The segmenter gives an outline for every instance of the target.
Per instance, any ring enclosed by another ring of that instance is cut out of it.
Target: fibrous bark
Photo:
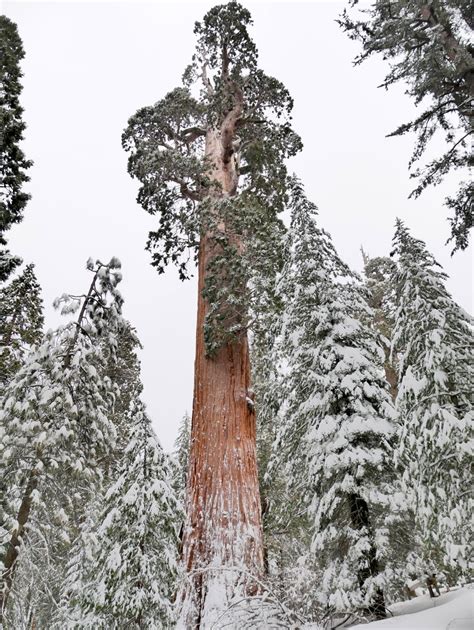
[[[204,327],[208,304],[203,294],[209,262],[216,252],[212,234],[204,234],[201,238],[199,256],[198,305],[196,341],[195,376],[187,504],[187,519],[183,543],[183,559],[189,579],[182,593],[183,601],[181,624],[187,628],[207,628],[223,614],[233,598],[244,597],[256,593],[258,579],[263,573],[263,546],[260,503],[256,457],[256,429],[253,408],[249,404],[250,368],[247,336],[245,330],[218,349],[212,357],[207,356],[204,335]],[[236,121],[241,109],[238,103],[226,118],[220,130],[209,130],[206,139],[206,157],[210,166],[209,177],[220,185],[214,194],[215,199],[235,194],[238,176],[232,150]],[[225,226],[221,224],[218,229],[225,230]]]

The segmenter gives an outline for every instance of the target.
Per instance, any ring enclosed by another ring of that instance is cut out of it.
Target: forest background
[[[125,299],[124,316],[135,325],[144,348],[141,354],[144,398],[165,450],[171,451],[181,416],[191,410],[196,300],[196,281],[181,283],[175,270],[158,277],[143,246],[145,233],[156,227],[156,219],[144,213],[134,200],[138,186],[127,174],[125,154],[119,141],[129,115],[144,104],[152,104],[173,88],[193,52],[194,40],[188,36],[195,21],[213,6],[214,2],[26,2],[4,1],[1,11],[17,23],[25,51],[22,101],[26,125],[24,152],[34,161],[26,191],[32,194],[23,221],[9,232],[9,247],[35,265],[44,296],[46,328],[59,324],[59,314],[51,308],[53,298],[64,291],[80,291],[88,279],[84,263],[89,256],[106,260],[115,254],[122,261],[124,280],[121,289]],[[386,73],[386,64],[377,56],[354,70],[352,63],[359,46],[348,39],[335,22],[346,3],[332,2],[243,2],[254,18],[252,33],[259,45],[261,65],[269,75],[279,76],[294,98],[293,127],[304,139],[304,150],[289,164],[304,183],[308,197],[318,203],[321,225],[330,232],[341,256],[354,270],[362,270],[361,244],[372,257],[388,255],[396,216],[404,219],[415,237],[422,238],[450,277],[446,286],[459,304],[472,313],[472,247],[451,257],[451,246],[445,244],[450,232],[442,199],[456,189],[457,177],[448,178],[439,188],[428,188],[418,200],[406,199],[414,186],[406,167],[413,147],[413,136],[386,138],[400,124],[413,118],[415,107],[400,84],[386,91],[378,88]],[[441,146],[433,142],[433,156]]]

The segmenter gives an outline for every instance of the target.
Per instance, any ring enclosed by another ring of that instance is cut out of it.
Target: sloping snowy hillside
[[[420,596],[412,600],[392,605],[390,609],[394,616],[388,619],[367,624],[352,626],[351,630],[359,629],[375,630],[474,630],[474,589],[470,587],[444,593],[440,597],[432,599],[427,595]]]

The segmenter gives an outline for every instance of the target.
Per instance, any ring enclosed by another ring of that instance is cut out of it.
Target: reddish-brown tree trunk
[[[263,545],[256,454],[256,427],[254,411],[247,401],[250,382],[250,368],[247,336],[244,332],[221,348],[210,358],[206,353],[204,338],[204,324],[208,306],[202,295],[208,262],[213,256],[212,236],[204,233],[200,243],[194,396],[187,498],[187,517],[183,540],[183,559],[188,578],[182,594],[183,605],[180,626],[189,628],[207,628],[221,616],[233,597],[244,597],[257,591],[256,581],[263,573]],[[206,155],[210,163],[211,175],[222,187],[214,193],[216,197],[234,195],[237,184],[237,171],[232,157],[229,153],[229,138],[232,138],[232,120],[228,121],[230,128],[209,132],[206,139]]]

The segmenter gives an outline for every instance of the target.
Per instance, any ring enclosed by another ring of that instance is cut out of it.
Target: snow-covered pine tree
[[[0,383],[4,386],[19,368],[27,351],[41,340],[44,319],[41,293],[41,289],[34,271],[34,265],[30,264],[26,266],[22,273],[8,284],[0,288]]]
[[[183,279],[188,275],[187,264],[198,257],[198,316],[196,344],[195,379],[187,507],[187,524],[184,530],[183,559],[190,578],[184,583],[182,623],[188,627],[212,625],[233,600],[246,601],[247,594],[258,592],[258,581],[263,573],[263,550],[255,439],[255,415],[247,400],[250,387],[250,367],[247,332],[250,325],[251,277],[263,258],[278,256],[278,249],[265,242],[285,205],[287,177],[285,160],[301,149],[301,141],[290,127],[291,96],[281,83],[258,68],[258,53],[248,31],[252,19],[248,11],[235,1],[212,8],[195,27],[197,50],[184,75],[184,83],[153,106],[140,109],[131,119],[122,139],[125,148],[130,151],[129,172],[142,183],[137,199],[146,211],[159,217],[158,229],[149,235],[148,247],[153,253],[153,264],[161,273],[169,262],[177,265]]]
[[[18,257],[11,255],[6,248],[7,242],[4,234],[12,225],[21,221],[24,208],[30,196],[23,191],[23,184],[29,180],[26,171],[32,164],[25,156],[20,146],[26,126],[22,118],[23,110],[20,104],[19,99],[22,89],[20,81],[22,74],[20,67],[20,63],[24,56],[22,42],[15,24],[7,16],[1,15],[0,20],[0,178],[0,281],[5,281],[21,261]]]
[[[472,445],[470,438],[474,416],[472,389],[474,378],[473,352],[474,348],[473,320],[453,299],[445,287],[446,275],[427,249],[424,242],[413,237],[403,223],[397,220],[393,251],[397,264],[394,280],[398,297],[393,342],[394,352],[398,354],[399,388],[397,407],[402,425],[401,440],[397,455],[402,465],[404,485],[411,494],[415,511],[416,532],[419,544],[418,552],[423,560],[425,570],[445,570],[453,580],[468,572],[469,541],[472,537],[470,518],[472,512],[470,464],[472,460]]]
[[[402,125],[390,135],[396,136],[411,132],[416,133],[416,143],[409,167],[413,167],[423,155],[431,138],[438,132],[444,135],[447,146],[444,154],[412,172],[412,177],[418,177],[418,185],[411,194],[417,198],[427,186],[438,184],[446,174],[460,168],[473,167],[472,138],[474,119],[472,103],[474,96],[474,49],[471,36],[473,24],[472,0],[400,0],[396,2],[375,1],[368,7],[353,9],[358,0],[350,0],[351,8],[343,13],[339,22],[350,38],[362,42],[362,52],[355,60],[357,65],[372,55],[381,53],[391,66],[382,86],[387,87],[400,81],[408,86],[406,92],[413,98],[416,105],[424,104],[424,109],[414,120]],[[465,249],[468,244],[469,231],[473,224],[473,206],[474,186],[470,177],[460,185],[457,195],[446,200],[446,205],[455,212],[451,221],[451,237],[456,249]]]
[[[104,468],[108,474],[112,475],[112,471],[120,462],[125,448],[129,441],[130,417],[143,390],[143,385],[141,379],[141,366],[137,351],[142,347],[135,328],[127,320],[123,320],[121,327],[117,330],[117,343],[116,352],[112,355],[107,348],[106,343],[99,353],[103,359],[102,365],[96,367],[102,371],[104,376],[110,379],[119,390],[114,405],[113,413],[110,417],[117,434],[115,449],[109,453],[109,457],[104,462]]]
[[[68,542],[67,521],[83,513],[90,498],[100,487],[102,473],[101,462],[115,444],[115,428],[109,419],[117,393],[113,383],[97,369],[103,360],[105,346],[110,356],[116,354],[117,332],[122,325],[121,309],[122,301],[117,285],[121,279],[118,260],[114,258],[107,264],[88,262],[88,269],[94,274],[88,293],[82,296],[63,295],[56,303],[65,314],[79,311],[78,319],[56,330],[47,332],[42,343],[30,353],[8,386],[0,412],[0,473],[7,491],[2,507],[2,587],[0,597],[0,620],[8,611],[8,600],[14,581],[19,549],[28,543],[28,536],[36,531],[39,536],[48,537],[41,529],[47,515],[47,524],[56,519],[63,531],[54,539]]]
[[[264,544],[264,557],[266,597],[276,600],[285,610],[275,610],[271,619],[272,627],[288,627],[288,622],[298,622],[314,618],[313,612],[317,581],[310,549],[311,532],[307,511],[301,508],[298,491],[290,487],[283,470],[274,468],[269,472],[272,455],[272,448],[277,435],[279,410],[284,403],[285,390],[282,386],[281,329],[285,313],[281,294],[277,292],[278,274],[284,261],[285,235],[280,233],[281,266],[262,270],[252,287],[255,294],[254,321],[250,343],[250,353],[252,365],[252,393],[248,403],[254,407],[257,418],[257,450]]]
[[[99,379],[108,378],[119,391],[113,407],[108,416],[117,432],[115,448],[110,448],[100,461],[103,478],[102,486],[96,488],[94,499],[86,502],[87,514],[82,514],[78,510],[72,515],[49,509],[56,501],[54,495],[56,488],[45,488],[42,503],[44,509],[35,511],[31,520],[26,544],[21,547],[15,579],[15,595],[11,600],[10,618],[15,628],[29,630],[33,621],[40,627],[52,627],[55,623],[61,627],[64,612],[63,603],[59,598],[66,584],[74,581],[69,574],[68,558],[90,554],[92,536],[91,532],[96,524],[107,487],[117,475],[117,470],[129,439],[133,416],[132,408],[138,395],[143,390],[140,378],[140,365],[136,352],[140,344],[133,327],[125,319],[117,332],[117,346],[115,356],[109,352],[106,338],[100,342],[101,348],[97,351],[101,361],[94,361]],[[77,622],[87,624],[85,616]],[[53,497],[47,496],[52,491]]]
[[[188,470],[189,466],[189,459],[191,427],[191,419],[187,411],[181,420],[176,440],[174,445],[173,464],[173,486],[178,497],[183,507],[185,503]]]
[[[385,617],[384,591],[391,573],[386,563],[389,550],[389,521],[398,501],[395,495],[392,442],[395,434],[394,411],[383,373],[383,354],[376,331],[367,322],[373,317],[360,284],[337,254],[329,235],[317,226],[315,219],[316,208],[306,198],[299,184],[295,181],[292,189],[289,258],[283,270],[280,286],[283,296],[288,295],[283,332],[283,354],[286,362],[284,383],[286,402],[281,412],[281,425],[275,446],[272,467],[284,466],[293,485],[298,488],[302,506],[307,508],[312,519],[313,536],[312,549],[323,573],[319,596],[322,605],[335,612],[357,612],[375,617]]]
[[[130,437],[118,470],[118,476],[108,490],[96,524],[89,528],[89,552],[85,554],[82,545],[78,546],[78,557],[73,559],[70,567],[69,582],[63,594],[69,618],[65,615],[57,628],[76,627],[74,619],[84,628],[104,629],[126,627],[138,630],[144,629],[173,628],[175,616],[172,602],[176,594],[177,579],[178,528],[184,516],[172,486],[172,473],[170,461],[159,445],[142,402],[136,400],[129,418],[131,425],[129,433]]]

